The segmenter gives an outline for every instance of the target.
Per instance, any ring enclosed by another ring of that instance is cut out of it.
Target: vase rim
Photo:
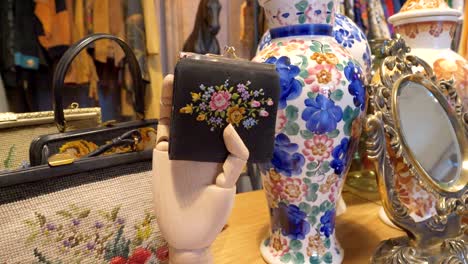
[[[292,25],[270,29],[270,34],[272,39],[284,38],[286,37],[309,36],[333,36],[333,26],[326,24],[302,24],[300,25]]]
[[[458,22],[462,16],[461,12],[455,9],[428,9],[426,10],[411,11],[401,12],[390,17],[388,20],[393,26],[397,26],[405,24],[422,22],[443,21],[449,21]]]

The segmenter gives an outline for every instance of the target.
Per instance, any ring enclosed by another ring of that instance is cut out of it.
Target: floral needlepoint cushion
[[[280,80],[274,65],[256,63],[240,60],[206,56],[199,56],[195,57],[185,57],[176,64],[170,144],[169,150],[170,158],[174,160],[186,160],[212,162],[223,162],[228,154],[223,139],[223,130],[228,124],[232,124],[250,151],[249,161],[256,162],[265,162],[270,160],[273,154],[276,113],[280,100]]]

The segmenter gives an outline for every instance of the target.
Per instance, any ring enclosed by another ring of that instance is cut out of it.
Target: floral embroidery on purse
[[[179,110],[180,113],[193,115],[194,113],[197,115],[196,120],[200,122],[206,122],[211,128],[211,132],[217,128],[221,128],[230,123],[238,128],[241,124],[247,130],[258,124],[260,117],[264,118],[269,116],[269,112],[265,110],[265,106],[272,106],[274,103],[271,98],[262,98],[265,94],[263,89],[257,90],[251,90],[249,86],[252,82],[240,83],[235,87],[229,85],[229,80],[226,80],[224,84],[219,86],[211,86],[207,87],[202,84],[199,88],[202,92],[191,92],[192,102]]]
[[[168,248],[154,229],[155,217],[147,212],[142,220],[136,223],[127,223],[125,219],[119,215],[121,206],[116,207],[109,212],[102,211],[92,211],[91,209],[78,207],[70,204],[69,209],[57,211],[54,217],[50,217],[35,211],[35,218],[27,220],[26,224],[30,230],[30,235],[26,239],[26,244],[35,246],[33,253],[39,263],[66,263],[72,259],[75,264],[84,261],[95,261],[86,263],[136,264],[153,263],[163,263],[168,260]],[[127,235],[131,233],[135,235]]]

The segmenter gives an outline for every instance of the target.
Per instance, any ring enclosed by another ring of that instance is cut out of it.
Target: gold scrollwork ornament
[[[468,201],[467,172],[463,170],[455,183],[448,185],[437,183],[430,177],[417,161],[402,137],[399,118],[395,111],[396,105],[396,91],[402,80],[409,80],[422,85],[432,92],[447,114],[456,131],[456,136],[461,145],[461,150],[463,165],[468,164],[467,146],[468,124],[468,115],[463,109],[461,101],[456,92],[451,80],[437,81],[430,66],[420,58],[407,54],[410,50],[402,39],[398,36],[387,42],[381,52],[385,58],[382,63],[368,88],[371,114],[366,118],[365,127],[368,137],[366,144],[368,151],[368,156],[374,163],[376,168],[379,188],[384,208],[391,221],[406,232],[408,236],[391,239],[381,242],[371,259],[371,263],[412,264],[440,263],[449,264],[468,264],[468,227],[462,223],[462,218],[468,214]],[[415,178],[421,187],[436,198],[435,213],[427,219],[418,222],[411,217],[407,207],[400,198],[395,186],[395,173],[394,162],[395,158],[402,160],[410,175]]]

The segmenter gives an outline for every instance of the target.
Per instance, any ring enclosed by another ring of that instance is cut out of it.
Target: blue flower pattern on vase
[[[361,110],[364,110],[366,101],[366,93],[365,88],[362,81],[362,72],[360,68],[358,66],[351,62],[350,61],[346,67],[345,66],[344,72],[347,79],[350,83],[348,88],[350,93],[353,95],[354,99],[354,105],[361,108]]]
[[[349,138],[343,138],[338,146],[337,146],[333,149],[332,154],[333,159],[330,163],[330,167],[334,169],[335,174],[341,176],[341,174],[344,170],[346,166],[348,147],[349,149]]]
[[[335,209],[331,209],[331,210],[326,211],[324,215],[320,218],[321,227],[320,228],[320,232],[322,233],[328,238],[333,234],[335,226]]]
[[[263,50],[266,46],[270,44],[272,39],[271,40],[271,36],[270,34],[266,34],[260,41],[258,45],[259,45],[259,50]]]
[[[344,15],[340,14],[336,14],[335,25],[333,31],[334,36],[336,41],[340,44],[352,54],[356,58],[363,68],[366,76],[370,75],[371,66],[370,47],[367,41],[367,39],[364,33],[351,19]]]
[[[284,203],[279,203],[277,208],[273,209],[272,216],[275,221],[272,222],[280,225],[273,228],[277,229],[280,228],[283,235],[288,237],[291,239],[298,239],[303,240],[308,233],[309,233],[311,229],[310,225],[306,219],[307,215],[305,212],[301,211],[299,207],[292,204],[288,205]]]
[[[278,108],[283,109],[286,107],[286,100],[292,100],[297,98],[301,95],[302,89],[302,85],[295,77],[299,75],[300,71],[299,67],[292,65],[290,60],[287,56],[283,56],[278,59],[275,57],[271,57],[266,60],[265,63],[274,64],[276,65],[276,69],[279,75],[280,79],[280,84],[281,90]]]
[[[352,47],[354,44],[355,37],[347,30],[343,29],[338,29],[340,30],[334,31],[335,40],[336,39],[339,44],[346,48],[352,48]]]
[[[342,27],[344,27],[348,29],[346,30],[357,42],[361,42],[362,40],[366,40],[366,38],[363,32],[361,31],[357,25],[353,25],[350,21],[352,20],[348,19],[345,15],[340,14],[336,14],[336,24]],[[335,28],[334,33],[335,35],[338,30],[340,29],[336,29]],[[337,40],[339,39],[334,38]]]
[[[275,132],[275,148],[271,162],[260,167],[264,187],[270,209],[271,225],[271,236],[263,242],[261,249],[263,256],[275,263],[341,263],[343,255],[335,236],[335,219],[336,211],[334,201],[339,197],[340,187],[344,180],[344,175],[349,164],[350,153],[354,150],[360,130],[354,128],[358,119],[365,108],[365,89],[356,86],[362,85],[360,65],[366,67],[370,65],[370,53],[365,54],[367,45],[365,36],[347,17],[338,15],[332,32],[327,37],[305,34],[294,28],[284,30],[292,36],[285,38],[273,38],[267,33],[261,41],[259,47],[260,51],[253,61],[274,64],[280,77],[281,85],[281,94]],[[290,17],[298,16],[300,11],[303,16],[325,17],[334,13],[334,1],[300,0],[260,0],[260,3],[268,3],[267,9],[276,21],[286,21],[282,15],[288,13]],[[297,25],[304,25],[301,19]],[[349,71],[347,76],[345,68]]]
[[[306,128],[312,132],[319,134],[323,134],[325,133],[334,131],[337,127],[338,122],[342,120],[343,115],[343,111],[339,106],[335,105],[335,102],[319,93],[315,99],[310,98],[305,100],[306,109],[302,112],[302,118],[306,123]]]
[[[271,161],[272,164],[277,171],[285,176],[298,175],[302,173],[302,168],[305,163],[305,159],[303,155],[297,152],[299,148],[298,144],[291,143],[290,139],[285,134],[281,133],[276,136],[273,157]]]

